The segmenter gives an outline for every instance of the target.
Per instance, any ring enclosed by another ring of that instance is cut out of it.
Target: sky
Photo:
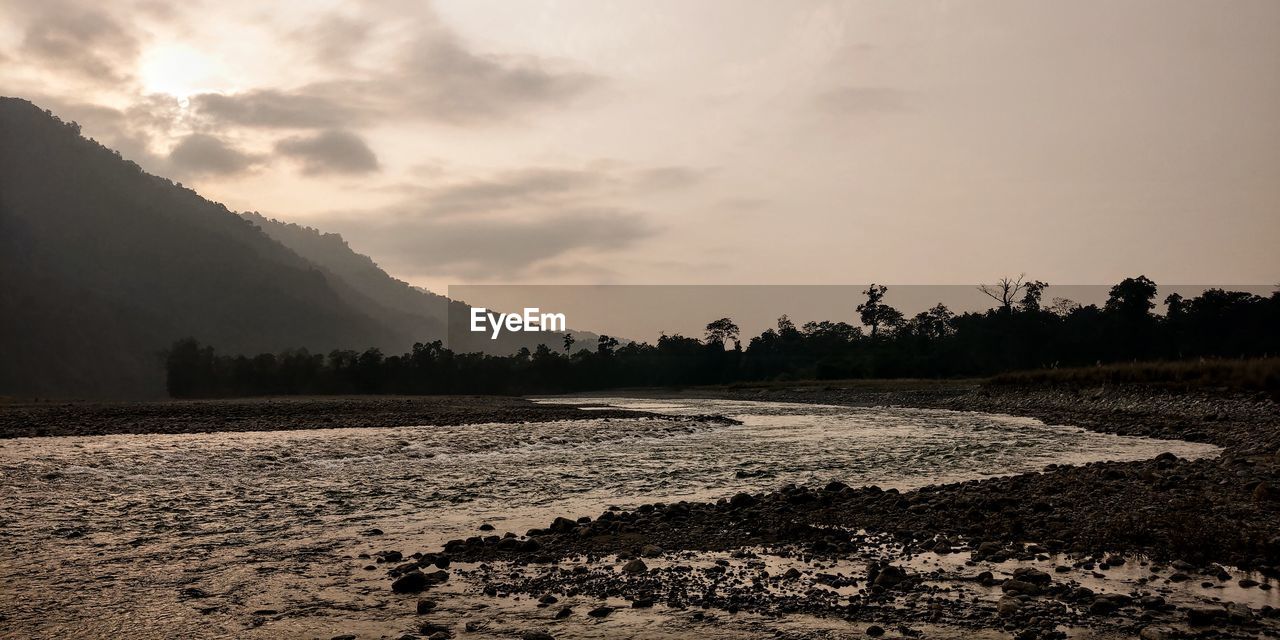
[[[439,291],[456,284],[841,284],[873,281],[900,284],[972,284],[1021,273],[1056,284],[1102,284],[1141,274],[1169,284],[1275,284],[1280,278],[1280,2],[1157,0],[886,2],[496,0],[343,2],[0,0],[0,94],[31,99],[142,166],[231,207],[338,233],[396,277]]]

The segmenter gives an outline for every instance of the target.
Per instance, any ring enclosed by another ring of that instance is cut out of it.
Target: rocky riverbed
[[[922,487],[908,491],[832,482],[820,487],[791,485],[761,493],[742,492],[713,503],[657,503],[585,517],[571,514],[522,535],[475,537],[449,542],[441,553],[483,565],[478,575],[489,593],[588,594],[601,599],[620,598],[641,609],[661,602],[674,609],[700,608],[693,622],[749,610],[767,615],[805,614],[868,622],[866,634],[911,637],[925,633],[912,624],[931,623],[1007,632],[1017,638],[1053,638],[1084,633],[1150,638],[1203,637],[1280,637],[1280,610],[1272,588],[1280,572],[1280,415],[1270,397],[1207,392],[1179,393],[1149,389],[1005,389],[933,385],[912,389],[816,386],[700,390],[680,395],[860,406],[924,407],[1024,415],[1052,424],[1075,424],[1101,432],[1215,443],[1224,449],[1219,457],[1190,460],[1166,452],[1149,460],[1047,466],[1042,472]],[[780,571],[776,558],[802,558],[805,564]]]
[[[963,384],[882,387],[809,385],[704,390],[649,398],[449,399],[397,398],[150,403],[131,413],[124,404],[21,408],[1,419],[8,429],[98,433],[97,429],[153,433],[0,440],[0,541],[0,637],[595,638],[807,638],[886,637],[969,638],[1277,637],[1277,414],[1269,398],[1124,390],[994,390]]]

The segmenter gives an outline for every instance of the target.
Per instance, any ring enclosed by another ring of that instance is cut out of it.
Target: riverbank
[[[522,398],[499,396],[295,396],[216,400],[176,400],[145,402],[12,402],[0,404],[0,439],[19,437],[108,435],[113,434],[182,434],[218,432],[285,431],[337,428],[393,427],[426,425],[441,426],[494,423],[544,422],[603,417],[653,417],[652,413],[614,409],[586,412],[574,406],[538,404]]]

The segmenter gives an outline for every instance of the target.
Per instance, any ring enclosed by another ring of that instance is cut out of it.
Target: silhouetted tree
[[[614,351],[619,345],[619,341],[615,338],[605,335],[600,335],[597,341],[597,353],[601,355],[608,356],[613,355]]]
[[[1105,308],[1108,312],[1115,313],[1127,320],[1138,320],[1146,318],[1154,307],[1153,299],[1158,291],[1155,283],[1144,276],[1139,276],[1135,278],[1127,278],[1111,288]]]
[[[731,319],[726,317],[708,323],[706,327],[706,340],[707,344],[714,344],[725,345],[731,340],[737,343],[740,329]]]
[[[881,327],[892,329],[903,322],[903,314],[895,308],[883,303],[884,296],[887,291],[887,287],[883,285],[877,285],[873,283],[868,289],[862,292],[867,296],[867,301],[857,306],[856,310],[859,314],[862,324],[870,327],[872,339],[878,337]]]
[[[978,286],[978,290],[999,303],[1001,311],[1010,313],[1019,293],[1027,286],[1024,284],[1025,274],[1021,274],[1017,278],[1003,277],[994,285],[983,284]]]
[[[784,314],[777,319],[777,333],[782,339],[787,340],[793,339],[799,335],[799,333],[794,322],[790,319],[788,315]]]
[[[1048,283],[1036,280],[1028,282],[1024,284],[1024,295],[1019,305],[1022,310],[1027,311],[1035,312],[1040,310],[1043,291],[1048,287]]]

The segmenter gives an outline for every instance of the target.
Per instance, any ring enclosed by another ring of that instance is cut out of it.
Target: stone
[[[989,558],[1001,552],[1003,548],[1001,544],[996,542],[989,541],[982,543],[974,550],[972,554],[975,559],[982,559]]]
[[[1016,579],[1009,579],[1002,584],[1001,588],[1004,593],[1015,594],[1019,594],[1031,596],[1037,596],[1041,594],[1042,590],[1040,586],[1032,583]]]
[[[1194,626],[1207,626],[1215,624],[1218,620],[1226,616],[1226,610],[1221,608],[1213,607],[1193,607],[1186,610],[1187,621]]]
[[[648,569],[647,565],[639,558],[635,558],[626,563],[621,569],[623,573],[632,574],[640,574],[645,573]]]
[[[1009,596],[1003,596],[997,603],[996,607],[998,615],[1005,617],[1016,615],[1021,610],[1021,603],[1017,598]]]
[[[1140,640],[1170,640],[1175,637],[1173,630],[1167,627],[1155,626],[1149,626],[1142,629],[1139,635]]]
[[[1226,604],[1226,613],[1228,618],[1232,623],[1239,624],[1248,623],[1253,621],[1254,615],[1249,606],[1243,603],[1231,602]]]
[[[606,606],[600,606],[589,611],[587,615],[594,618],[603,618],[608,616],[616,610],[612,607]]]
[[[1162,596],[1149,595],[1138,598],[1137,603],[1144,609],[1151,610],[1164,608],[1166,601]]]
[[[437,602],[427,599],[421,599],[417,601],[416,610],[417,614],[425,614],[434,610],[437,606]]]
[[[885,635],[885,630],[881,627],[877,625],[870,625],[866,630],[866,635],[873,637],[879,637]]]
[[[1114,612],[1126,603],[1124,600],[1117,598],[1112,595],[1106,595],[1095,598],[1089,609],[1089,613],[1095,615],[1107,615]]]
[[[1254,489],[1252,495],[1255,502],[1265,502],[1280,501],[1280,491],[1265,482],[1260,482]]]
[[[576,521],[561,517],[557,517],[552,523],[549,528],[550,531],[558,533],[565,533],[573,530],[578,526]]]
[[[1013,577],[1018,580],[1038,585],[1046,585],[1052,583],[1052,577],[1047,573],[1034,568],[1018,568],[1013,573]]]
[[[440,638],[445,639],[451,638],[454,635],[446,625],[428,622],[421,625],[419,631],[421,634],[425,635],[430,639]]]
[[[425,575],[419,571],[412,571],[401,576],[394,581],[391,586],[392,590],[397,593],[414,593],[423,591],[428,585],[428,581]]]
[[[891,588],[899,585],[907,580],[909,576],[905,570],[899,567],[892,565],[885,565],[880,571],[878,575],[874,578],[873,584],[886,588]]]

